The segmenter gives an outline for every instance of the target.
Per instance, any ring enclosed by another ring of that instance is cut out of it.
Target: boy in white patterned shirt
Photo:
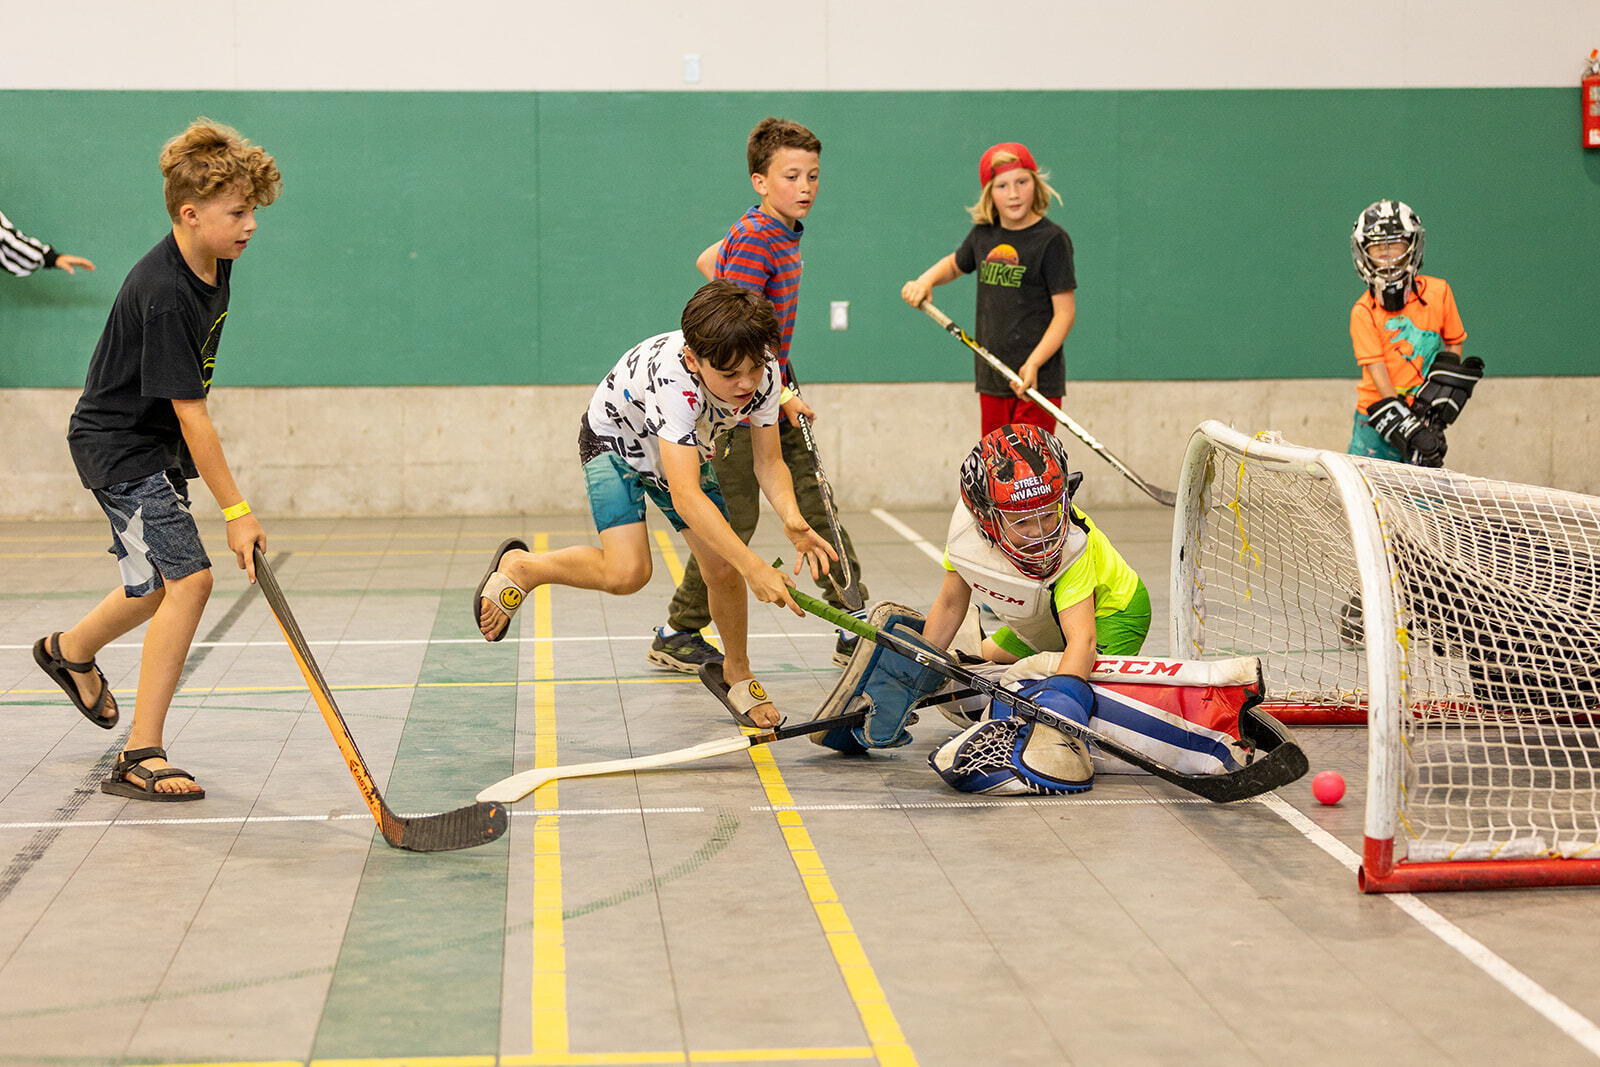
[[[747,650],[747,605],[743,584],[762,602],[780,604],[804,616],[787,592],[794,582],[753,553],[731,528],[710,459],[715,435],[747,418],[750,422],[757,479],[798,553],[794,573],[809,561],[813,574],[826,573],[834,552],[802,518],[778,443],[779,384],[773,359],[782,335],[769,300],[730,281],[714,281],[700,288],[685,306],[680,329],[645,340],[625,354],[594,393],[580,427],[579,450],[591,511],[602,542],[533,554],[520,538],[503,541],[474,594],[473,611],[486,640],[500,641],[527,592],[540,584],[558,584],[625,595],[642,589],[652,573],[652,558],[645,522],[645,498],[652,500],[687,542],[707,582],[712,617],[724,645],[724,662],[706,666],[715,677],[705,679],[743,726],[775,727],[781,719],[750,667]]]

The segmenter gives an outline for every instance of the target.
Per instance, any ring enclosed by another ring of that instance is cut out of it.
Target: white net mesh
[[[1261,655],[1270,701],[1330,708],[1360,709],[1366,702],[1365,662],[1359,647],[1359,577],[1343,508],[1332,482],[1297,470],[1255,463],[1230,451],[1212,451],[1203,496],[1203,527],[1193,552],[1199,579],[1189,608],[1199,615],[1201,642],[1191,649],[1174,649],[1176,655]],[[1356,631],[1340,625],[1353,612]]]
[[[1364,481],[1381,532],[1380,582],[1394,591],[1395,616],[1381,619],[1363,610],[1352,524],[1333,479],[1309,464],[1263,462],[1230,448],[1213,448],[1204,461],[1198,508],[1184,550],[1192,555],[1187,655],[1260,654],[1266,669],[1269,699],[1324,708],[1361,709],[1368,703],[1366,640],[1394,643],[1393,709],[1367,708],[1367,715],[1391,714],[1399,720],[1400,742],[1397,807],[1396,853],[1412,860],[1514,858],[1533,856],[1600,857],[1600,498],[1346,456]]]

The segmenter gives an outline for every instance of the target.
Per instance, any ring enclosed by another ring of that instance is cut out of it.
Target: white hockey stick
[[[478,793],[476,799],[485,803],[511,804],[523,799],[541,786],[555,780],[622,773],[676,765],[742,751],[779,740],[836,728],[858,726],[864,721],[865,711],[813,720],[792,726],[781,726],[756,733],[707,742],[676,750],[635,757],[571,765],[536,768],[513,775],[489,786]]]
[[[1084,428],[1035,389],[1026,389],[1028,398],[1059,421],[1073,434],[1113,466],[1142,491],[1158,502],[1170,507],[1176,505],[1176,493],[1148,483],[1113,454]],[[980,345],[927,299],[920,306],[925,313],[977,355],[1014,384],[1021,384],[1021,378],[997,357]]]

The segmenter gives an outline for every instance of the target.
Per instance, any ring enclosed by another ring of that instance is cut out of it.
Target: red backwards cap
[[[1005,142],[993,145],[982,154],[979,166],[981,187],[986,187],[997,175],[1014,169],[1023,168],[1036,172],[1038,168],[1027,146],[1013,142]],[[995,156],[1002,153],[1007,153],[1019,157],[1014,161],[1007,161],[996,166],[992,161]]]

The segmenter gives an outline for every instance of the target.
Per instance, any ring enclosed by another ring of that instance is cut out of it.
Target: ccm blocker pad
[[[831,730],[811,735],[814,743],[848,754],[860,754],[874,748],[898,747],[912,741],[907,727],[917,721],[912,704],[938,690],[946,681],[941,675],[871,641],[861,639],[835,687],[812,718],[818,719],[864,711],[866,717],[861,726]],[[890,602],[875,604],[867,620],[870,625],[928,650],[931,654],[948,659],[950,654],[922,638],[923,615],[908,607]]]

